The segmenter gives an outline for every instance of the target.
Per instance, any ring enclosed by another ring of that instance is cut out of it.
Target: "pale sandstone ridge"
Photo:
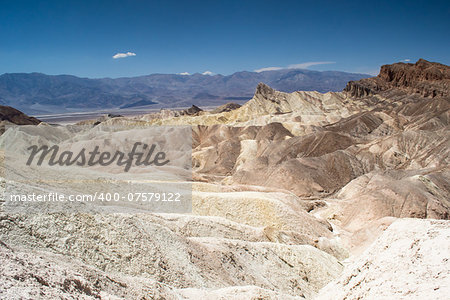
[[[303,245],[287,245],[283,243],[266,242],[264,235],[258,234],[259,229],[233,223],[220,218],[210,218],[169,215],[90,215],[86,214],[70,215],[55,214],[51,215],[17,216],[1,216],[2,250],[5,254],[2,259],[3,267],[12,260],[17,260],[14,249],[21,249],[22,255],[32,260],[36,250],[45,257],[48,252],[50,257],[60,254],[68,261],[79,260],[90,267],[95,276],[107,273],[122,278],[134,278],[151,282],[158,282],[173,289],[193,288],[202,289],[214,289],[235,286],[253,285],[291,295],[310,298],[331,279],[337,276],[342,268],[336,258],[311,246]],[[21,271],[23,277],[32,282],[37,270]],[[93,296],[108,289],[87,284]],[[21,280],[12,278],[5,283],[17,288]],[[46,269],[52,273],[58,270],[58,263],[53,263]],[[201,231],[202,226],[215,227],[216,232],[207,230]],[[50,286],[63,291],[58,281]],[[16,272],[7,268],[3,275]],[[251,241],[245,240],[245,231]],[[36,286],[45,285],[37,280]],[[218,227],[222,227],[222,235]],[[7,291],[2,289],[1,295]],[[188,230],[188,226],[195,232]]]
[[[403,219],[394,222],[364,253],[353,262],[346,266],[339,278],[326,286],[315,299],[333,300],[357,299],[448,299],[450,276],[450,221]]]
[[[202,111],[194,115],[184,115],[179,112],[163,110],[161,112],[141,116],[134,118],[137,121],[147,121],[152,124],[161,125],[176,125],[180,124],[205,125],[227,124],[235,127],[239,127],[252,125],[262,126],[274,122],[281,122],[295,134],[302,134],[306,131],[310,131],[310,127],[322,125],[337,121],[343,117],[349,116],[360,108],[348,106],[346,97],[344,93],[331,92],[323,94],[312,91],[302,91],[290,93],[279,92],[262,83],[260,83],[257,87],[253,98],[240,107],[233,105],[226,106],[214,110],[210,113]],[[114,120],[114,122],[120,122],[120,120]]]
[[[245,104],[236,112],[238,116],[236,119],[237,122],[247,121],[258,116],[284,114],[296,112],[301,115],[308,116],[316,119],[313,121],[327,120],[327,117],[332,118],[333,113],[345,116],[348,112],[344,104],[344,100],[340,93],[335,93],[331,92],[324,94],[316,92],[306,92],[302,91],[291,93],[285,93],[276,91],[261,82],[257,87],[254,97],[250,101]]]

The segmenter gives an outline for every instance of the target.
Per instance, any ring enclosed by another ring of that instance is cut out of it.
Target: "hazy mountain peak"
[[[254,72],[244,71],[225,76],[220,74],[212,75],[204,75],[197,73],[190,75],[168,74],[152,74],[143,76],[112,79],[108,78],[96,79],[81,78],[70,75],[47,75],[39,73],[28,74],[24,73],[6,74],[0,76],[0,94],[2,98],[2,103],[16,107],[27,113],[52,113],[78,111],[89,111],[103,109],[115,109],[135,107],[137,103],[148,104],[147,108],[189,107],[194,104],[200,106],[219,106],[231,101],[238,101],[242,103],[251,99],[258,83],[262,82],[280,91],[289,92],[300,90],[313,90],[321,92],[336,91],[342,90],[348,81],[361,79],[370,75],[337,72],[324,72],[295,69],[261,72]]]

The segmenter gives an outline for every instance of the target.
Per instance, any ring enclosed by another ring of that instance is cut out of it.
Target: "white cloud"
[[[306,69],[312,66],[317,65],[329,64],[333,64],[336,62],[327,61],[323,61],[321,62],[308,62],[297,64],[290,65],[286,68],[291,69]]]
[[[329,64],[333,64],[336,62],[326,61],[322,61],[320,62],[308,62],[297,64],[293,64],[289,65],[286,67],[267,67],[254,70],[254,72],[258,72],[278,70],[285,69],[306,69],[310,67],[316,65]]]
[[[280,70],[284,68],[280,67],[264,67],[266,68],[262,68],[254,70],[254,72],[258,72],[258,73],[260,72],[267,71]]]
[[[403,61],[406,62],[410,62],[412,60],[408,59],[404,59]]]
[[[111,57],[114,59],[123,58],[132,56],[136,56],[136,53],[131,52],[128,52],[124,53],[118,53]]]
[[[190,75],[190,73],[186,72],[181,72],[183,73],[178,73],[178,75]]]
[[[203,75],[212,75],[214,74],[210,71],[206,71],[201,74]]]

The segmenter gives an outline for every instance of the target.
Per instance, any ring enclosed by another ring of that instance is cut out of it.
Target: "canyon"
[[[69,148],[111,128],[127,128],[117,132],[126,138],[138,133],[136,128],[189,126],[192,138],[188,151],[175,131],[165,130],[164,139],[176,145],[178,157],[187,152],[193,162],[188,168],[190,175],[177,171],[178,181],[189,182],[192,196],[192,213],[134,211],[101,213],[77,212],[46,212],[10,213],[7,208],[7,199],[1,199],[0,224],[0,297],[10,298],[159,299],[366,299],[381,298],[418,299],[422,298],[445,299],[450,291],[448,284],[450,277],[450,167],[450,67],[421,59],[415,63],[400,63],[382,66],[379,76],[349,81],[342,92],[297,91],[281,92],[264,83],[259,83],[252,98],[242,105],[231,103],[210,111],[192,107],[184,111],[170,109],[134,116],[109,116],[77,123],[84,129],[77,131],[68,126],[51,125],[2,106],[1,114],[5,132],[0,137],[0,147],[6,152],[32,141],[61,143]],[[83,185],[72,180],[70,171],[56,169],[54,177],[69,179],[65,188],[51,183],[30,181],[32,174],[18,164],[11,163],[3,156],[1,186],[24,194],[39,190],[67,193],[77,190],[87,192],[113,179],[106,173],[91,185]],[[13,124],[33,125],[31,131],[7,129]],[[143,178],[137,173],[126,180],[137,181]],[[78,173],[91,176],[87,169]],[[42,176],[51,169],[41,169]]]

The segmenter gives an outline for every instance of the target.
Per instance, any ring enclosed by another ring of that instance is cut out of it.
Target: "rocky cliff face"
[[[424,97],[450,97],[450,67],[439,63],[429,62],[423,59],[419,59],[415,64],[409,63],[397,63],[389,65],[385,65],[381,67],[379,75],[375,77],[356,81],[350,81],[344,90],[351,96],[360,98],[389,91],[393,89],[397,89],[407,94],[415,94]]]
[[[0,105],[0,136],[5,130],[5,126],[12,123],[12,124],[21,125],[36,125],[40,123],[41,123],[41,121],[33,117],[31,117],[16,109],[9,106],[4,106]]]
[[[9,106],[0,106],[0,121],[6,121],[19,125],[36,125],[40,123],[41,121],[33,117],[31,117],[27,115],[16,109]]]
[[[447,283],[449,279],[449,272],[441,271],[450,268],[448,247],[445,243],[450,235],[450,228],[447,222],[435,220],[403,219],[395,222],[355,261],[349,263],[338,280],[327,285],[315,299],[325,300],[332,299],[338,300],[351,299],[419,299],[423,298],[436,299],[448,299]]]

